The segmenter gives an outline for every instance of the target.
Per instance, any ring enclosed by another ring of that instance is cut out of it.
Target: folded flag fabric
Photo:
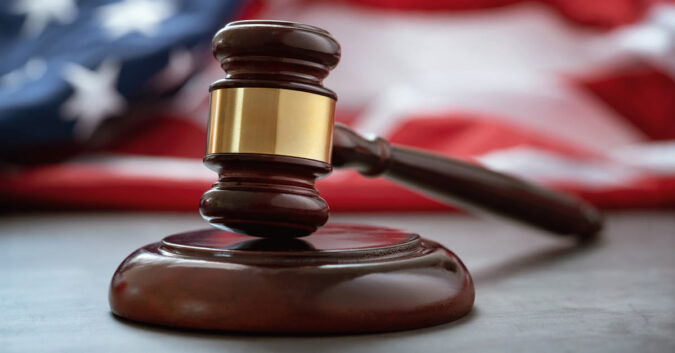
[[[473,162],[577,195],[603,208],[650,208],[675,206],[675,5],[669,2],[616,0],[612,1],[425,0],[337,1],[185,1],[137,0],[77,2],[73,0],[12,0],[0,4],[0,48],[4,54],[0,67],[0,198],[4,206],[176,210],[196,210],[200,196],[217,177],[202,165],[208,104],[208,84],[225,75],[210,55],[210,40],[214,32],[231,19],[262,18],[303,22],[328,29],[342,45],[343,59],[324,84],[339,94],[336,119],[363,133],[374,133],[397,143]],[[447,209],[447,207],[381,179],[367,179],[351,171],[336,171],[316,185],[334,211],[390,211]]]

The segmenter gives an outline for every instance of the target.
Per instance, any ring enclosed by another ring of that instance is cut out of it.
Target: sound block
[[[109,294],[110,305],[114,314],[135,321],[173,327],[244,332],[294,333],[351,333],[391,331],[418,328],[455,320],[471,310],[474,299],[474,287],[469,273],[458,257],[441,245],[413,234],[394,229],[348,224],[329,224],[308,237],[297,239],[264,239],[212,229],[175,234],[137,250],[123,261],[112,278]]]

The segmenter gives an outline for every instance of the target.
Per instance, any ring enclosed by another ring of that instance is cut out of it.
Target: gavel
[[[230,23],[215,35],[212,49],[227,75],[210,86],[210,117],[204,163],[219,174],[218,180],[201,198],[200,211],[204,218],[217,228],[176,233],[137,249],[122,261],[111,280],[109,298],[112,313],[130,320],[173,327],[263,333],[335,333],[380,332],[424,327],[458,319],[470,312],[476,295],[471,275],[457,255],[442,245],[412,232],[377,226],[327,223],[329,208],[314,186],[316,179],[330,173],[333,168],[353,168],[367,177],[383,176],[432,197],[470,209],[480,209],[515,219],[558,234],[588,239],[600,230],[602,224],[599,212],[580,200],[468,163],[412,149],[391,145],[383,138],[365,139],[343,125],[333,123],[336,94],[322,85],[322,81],[340,60],[340,46],[327,31],[307,25],[285,22],[257,20]]]
[[[327,31],[313,26],[288,22],[255,20],[233,22],[221,29],[213,38],[213,53],[227,75],[210,86],[210,106],[205,165],[218,173],[218,179],[200,200],[200,214],[212,225],[224,230],[255,236],[271,238],[293,238],[310,235],[328,221],[329,207],[314,186],[316,180],[329,174],[333,168],[352,168],[368,178],[381,176],[435,199],[470,210],[484,211],[526,223],[554,234],[588,239],[602,229],[602,217],[596,209],[579,199],[503,174],[470,163],[401,146],[391,145],[383,138],[365,139],[344,125],[334,123],[334,113],[337,95],[321,83],[338,63],[341,51],[339,43]]]

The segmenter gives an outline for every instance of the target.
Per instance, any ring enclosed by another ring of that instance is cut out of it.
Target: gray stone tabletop
[[[116,319],[108,310],[107,293],[110,277],[121,260],[135,249],[171,233],[206,227],[198,215],[157,213],[101,213],[7,214],[0,217],[0,352],[393,352],[449,352],[453,351],[500,352],[675,352],[675,212],[609,213],[607,228],[601,240],[584,248],[568,240],[543,235],[537,231],[496,220],[481,220],[462,215],[433,213],[334,215],[332,221],[366,223],[406,229],[442,243],[462,258],[475,280],[477,297],[472,313],[456,322],[429,328],[393,333],[344,336],[274,336],[182,331],[135,324]]]

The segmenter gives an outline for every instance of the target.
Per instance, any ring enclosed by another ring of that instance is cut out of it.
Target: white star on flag
[[[60,106],[63,119],[68,121],[75,120],[74,133],[75,138],[84,139],[90,137],[100,123],[108,117],[122,113],[126,105],[124,98],[117,92],[116,85],[120,69],[119,63],[106,60],[94,71],[77,64],[68,64],[63,71],[63,77],[74,88],[74,93]]]
[[[26,15],[22,28],[22,32],[28,36],[32,37],[36,37],[40,35],[46,27],[49,22],[53,20],[63,24],[73,23],[78,13],[74,0],[17,0],[12,7],[13,13],[22,15]]]
[[[119,3],[115,3],[103,6],[98,11],[97,16],[101,22],[101,26],[106,30],[108,35],[113,39],[117,39],[127,34],[134,32],[138,32],[146,36],[151,36],[156,34],[162,22],[175,14],[176,10],[174,3],[170,1],[162,0],[126,0]]]

